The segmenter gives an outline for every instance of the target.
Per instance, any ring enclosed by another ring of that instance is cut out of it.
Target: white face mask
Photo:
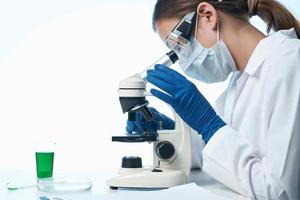
[[[214,47],[210,48],[205,48],[193,37],[191,42],[189,46],[185,49],[182,55],[179,60],[179,63],[185,74],[191,77],[204,82],[209,83],[221,82],[226,80],[230,73],[237,70],[235,63],[228,49],[225,44],[220,38],[219,29],[219,25],[217,28],[217,34],[218,40]]]

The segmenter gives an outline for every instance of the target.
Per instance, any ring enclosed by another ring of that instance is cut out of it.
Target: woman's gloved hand
[[[138,112],[136,114],[136,120],[134,121],[127,121],[126,131],[128,135],[135,134],[141,134],[145,132],[146,131],[154,133],[156,133],[158,129],[168,129],[170,130],[175,128],[175,122],[171,119],[163,114],[157,111],[155,108],[149,107],[149,110],[153,113],[154,117],[154,120],[152,121],[146,121],[142,114]]]
[[[178,114],[186,123],[200,134],[202,135],[203,140],[207,143],[212,136],[222,127],[226,125],[226,124],[216,113],[209,103],[202,94],[198,91],[197,87],[183,76],[177,72],[165,66],[161,65],[156,65],[154,70],[148,70],[146,79],[151,83],[161,89],[161,91],[155,89],[151,89],[151,93],[158,98],[171,105]]]

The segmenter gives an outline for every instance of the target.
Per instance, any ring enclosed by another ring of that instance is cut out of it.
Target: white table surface
[[[2,170],[0,173],[0,200],[38,200],[40,196],[46,196],[35,188],[25,189],[14,191],[6,191],[6,182],[18,182],[26,180],[34,182],[35,172],[30,170],[19,171],[17,170]],[[117,191],[111,191],[108,186],[105,185],[105,181],[111,177],[116,175],[117,169],[89,169],[85,170],[78,170],[66,171],[62,170],[58,171],[55,171],[55,177],[79,177],[90,178],[93,182],[93,186],[92,190],[88,192],[78,193],[78,195],[84,195],[88,193],[101,194],[111,192],[119,192]],[[203,172],[199,171],[192,171],[190,179],[190,182],[194,182],[198,185],[210,191],[223,196],[228,197],[233,200],[246,200],[247,198],[241,196],[226,187],[222,184],[216,181],[207,175]]]

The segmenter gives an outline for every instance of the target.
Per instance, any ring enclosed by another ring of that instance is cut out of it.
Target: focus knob
[[[139,157],[131,156],[129,157],[123,157],[122,160],[122,168],[142,168],[142,159]]]
[[[156,149],[156,153],[160,159],[168,159],[172,158],[172,157],[175,153],[175,149],[174,145],[170,142],[166,141],[162,141],[164,142],[160,142],[157,146]]]

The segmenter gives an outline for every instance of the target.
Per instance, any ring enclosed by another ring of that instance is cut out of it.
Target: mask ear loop
[[[195,37],[194,37],[197,41],[198,31],[198,22],[199,18],[198,11],[198,7],[197,9],[196,16],[195,29]]]
[[[220,28],[219,23],[219,19],[217,22],[217,41],[220,41],[220,29],[219,31]]]

